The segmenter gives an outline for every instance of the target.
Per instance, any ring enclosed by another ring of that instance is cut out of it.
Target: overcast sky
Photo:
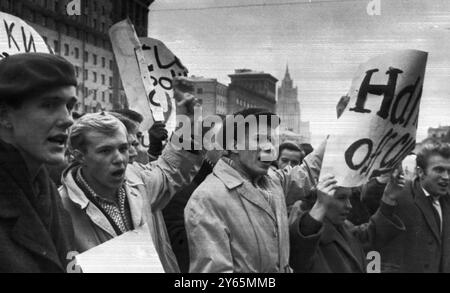
[[[149,23],[149,36],[160,39],[180,58],[191,74],[214,78],[227,85],[230,81],[228,75],[238,68],[248,68],[269,73],[282,80],[287,62],[292,77],[299,89],[302,120],[310,121],[314,144],[321,140],[335,119],[335,106],[339,98],[349,90],[353,76],[359,65],[374,56],[391,50],[404,49],[417,49],[429,52],[419,124],[418,140],[425,138],[428,127],[436,127],[440,125],[450,125],[450,0],[381,0],[381,16],[369,16],[366,11],[369,0],[191,0],[157,0],[150,6]],[[214,8],[197,10],[199,8],[231,6],[242,6],[233,8]],[[251,6],[257,4],[269,4],[264,6]]]

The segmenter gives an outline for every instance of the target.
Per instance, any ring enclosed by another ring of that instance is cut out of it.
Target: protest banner
[[[147,225],[144,225],[135,230],[127,232],[87,251],[76,256],[77,265],[81,268],[84,273],[165,273],[157,252],[155,248]]]
[[[159,104],[163,109],[167,131],[170,133],[176,128],[176,102],[173,96],[173,78],[180,76],[187,77],[188,73],[187,69],[173,53],[167,47],[164,43],[156,39],[150,38],[140,38],[145,59],[147,63],[147,67],[154,88],[152,94],[154,101],[158,101]]]
[[[36,30],[21,19],[15,16],[6,13],[0,12],[0,60],[10,55],[21,53],[35,52],[52,53],[41,36]]]
[[[332,128],[325,152],[320,177],[329,174],[335,175],[339,186],[352,187],[364,184],[369,178],[378,176],[389,172],[399,164],[415,148],[420,102],[422,93],[427,56],[426,52],[414,50],[403,50],[389,53],[376,57],[361,65],[353,80],[349,94],[350,100],[341,116]]]
[[[143,130],[147,130],[153,125],[154,121],[164,121],[163,110],[158,101],[154,101],[154,90],[143,52],[142,46],[137,36],[133,26],[130,20],[126,19],[113,25],[109,31],[110,38],[113,50],[119,70],[122,82],[130,108],[139,113],[144,117],[141,127]]]

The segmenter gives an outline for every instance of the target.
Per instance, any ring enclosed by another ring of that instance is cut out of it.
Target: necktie
[[[442,210],[441,198],[436,197],[436,198],[432,196],[429,196],[430,203],[432,207],[433,213],[437,224],[440,232],[442,231],[441,226],[441,218],[436,206],[435,205],[435,201],[438,201]]]

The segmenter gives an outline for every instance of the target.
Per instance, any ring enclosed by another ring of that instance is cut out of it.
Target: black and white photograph
[[[282,282],[272,274],[333,273],[381,274],[392,273],[450,273],[450,0],[0,0],[0,273],[111,273],[118,274],[141,273],[172,274],[170,288],[205,291],[217,288],[279,288]],[[246,277],[220,276],[224,273],[252,273]]]

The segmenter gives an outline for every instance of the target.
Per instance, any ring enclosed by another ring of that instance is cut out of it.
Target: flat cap
[[[77,86],[77,82],[75,74],[74,66],[62,57],[55,55],[44,53],[22,53],[9,56],[0,61],[0,101],[8,100],[12,102],[29,98],[33,95],[37,95],[51,88],[62,86]]]

